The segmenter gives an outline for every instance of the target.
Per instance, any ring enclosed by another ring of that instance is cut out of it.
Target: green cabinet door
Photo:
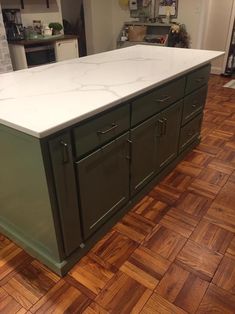
[[[132,196],[141,189],[153,176],[156,170],[156,134],[157,120],[159,115],[153,117],[149,119],[143,123],[136,127],[131,130],[131,183],[130,188]]]
[[[158,127],[159,131],[157,139],[157,152],[156,150],[157,158],[157,172],[159,172],[172,161],[177,157],[178,152],[179,132],[180,134],[181,118],[183,105],[183,101],[179,101],[162,112],[158,121]]]
[[[93,233],[129,200],[129,132],[115,140],[76,163],[76,167],[79,187],[81,214],[84,238],[86,239]]]
[[[50,157],[51,157],[56,193],[58,207],[64,243],[65,254],[68,256],[77,248],[78,248],[82,241],[81,238],[81,230],[77,194],[76,183],[72,153],[71,141],[69,133],[65,133],[49,141]]]

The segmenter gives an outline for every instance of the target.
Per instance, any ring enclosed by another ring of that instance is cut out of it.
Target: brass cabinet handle
[[[102,130],[97,131],[97,134],[101,134],[102,135],[107,134],[107,133],[112,131],[116,129],[118,126],[117,124],[113,123],[112,122],[112,126],[106,130],[102,131]]]
[[[196,79],[196,81],[197,83],[201,83],[204,79],[204,77],[200,77]]]
[[[69,161],[69,148],[67,143],[63,141],[61,141],[60,144],[62,145],[62,149],[63,163],[68,163]]]
[[[165,118],[163,118],[164,126],[163,131],[163,135],[166,135],[167,129],[167,119]]]
[[[157,136],[163,136],[164,132],[164,121],[160,119],[158,121],[158,127],[159,135]]]
[[[163,103],[171,99],[171,96],[165,96],[165,97],[160,99],[156,99],[155,102],[162,103]]]

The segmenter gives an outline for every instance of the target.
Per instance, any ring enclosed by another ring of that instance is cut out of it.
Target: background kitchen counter
[[[57,36],[53,36],[42,39],[38,38],[39,39],[30,39],[24,40],[12,41],[8,43],[15,45],[19,45],[26,46],[31,45],[46,44],[51,43],[57,41],[61,41],[74,39],[78,39],[78,37],[74,35],[61,35]]]

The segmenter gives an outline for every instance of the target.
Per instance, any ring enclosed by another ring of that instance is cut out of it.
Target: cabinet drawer
[[[182,98],[184,95],[185,83],[185,79],[184,77],[173,81],[161,87],[157,88],[151,92],[141,97],[141,96],[137,99],[132,102],[132,110],[131,125],[134,126],[155,114],[159,112],[171,104]]]
[[[83,155],[101,146],[129,129],[130,121],[130,113],[129,104],[124,105],[115,109],[96,117],[80,125],[74,129],[74,135],[75,147],[76,159]]]
[[[86,239],[93,233],[115,213],[119,209],[126,203],[128,202],[129,196],[129,159],[130,149],[128,139],[129,141],[129,133],[125,133],[125,134],[98,150],[86,157],[76,163],[76,167],[79,186],[79,191],[82,223],[84,238]]]
[[[188,75],[187,76],[186,86],[185,93],[188,94],[206,84],[207,84],[209,77],[211,67],[209,63],[208,65],[194,71]]]
[[[203,115],[201,114],[198,115],[198,116],[181,128],[180,139],[180,144],[179,148],[180,152],[181,152],[199,136],[200,132]]]
[[[207,91],[207,85],[203,86],[203,87],[184,98],[184,106],[183,110],[182,123],[184,125],[186,123],[203,110],[206,101]]]

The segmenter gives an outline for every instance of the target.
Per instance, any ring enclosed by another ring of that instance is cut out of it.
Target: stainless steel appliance
[[[38,66],[39,65],[52,63],[56,61],[55,54],[54,44],[46,44],[44,45],[40,44],[34,45],[36,44],[33,45],[29,45],[25,46],[25,50],[28,67]]]
[[[24,38],[24,29],[22,24],[21,15],[20,9],[3,9],[2,11],[3,15],[4,25],[5,25],[6,33],[8,41],[21,40],[25,39]]]

